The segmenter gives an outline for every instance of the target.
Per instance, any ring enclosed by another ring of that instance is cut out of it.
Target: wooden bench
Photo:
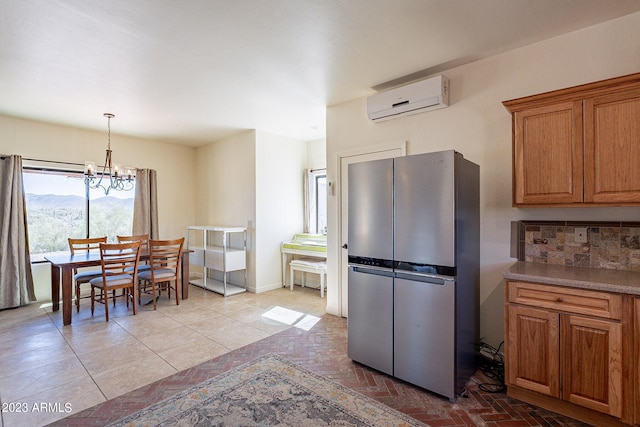
[[[294,275],[295,271],[300,271],[302,274],[302,287],[305,287],[305,273],[314,273],[320,275],[320,287],[321,297],[324,297],[325,280],[326,272],[326,262],[315,259],[295,259],[290,262],[290,289],[293,290],[294,282]]]

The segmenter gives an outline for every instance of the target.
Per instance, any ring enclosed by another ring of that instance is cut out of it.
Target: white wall
[[[257,131],[256,152],[256,222],[257,280],[255,292],[261,292],[282,287],[282,275],[280,246],[283,241],[290,239],[293,234],[302,230],[303,224],[303,173],[307,160],[307,147],[304,142]]]
[[[196,178],[195,184],[196,192],[195,204],[196,216],[194,225],[235,226],[247,226],[249,222],[256,224],[256,176],[255,172],[256,158],[255,144],[256,138],[256,131],[248,131],[210,144],[196,149],[196,158],[195,162]],[[255,228],[249,228],[247,235],[247,247],[248,251],[247,266],[247,280],[249,288],[255,288],[256,280],[256,271]],[[242,275],[236,273],[231,275],[230,281],[242,283],[244,279]]]
[[[186,226],[194,222],[195,215],[194,163],[195,149],[191,147],[164,143],[138,138],[122,136],[112,132],[111,145],[115,162],[130,166],[156,169],[158,174],[158,188],[159,232],[161,238],[177,238],[185,235]],[[99,164],[103,164],[107,142],[106,127],[104,132],[92,131],[9,117],[0,116],[0,154],[18,154],[26,158],[77,163],[84,165],[85,160],[93,160]],[[50,267],[48,263],[34,265],[34,279],[38,301],[50,300]],[[117,123],[112,120],[112,129],[117,129]],[[78,166],[78,170],[82,170],[84,166]]]
[[[402,140],[407,140],[407,154],[453,149],[460,151],[468,159],[481,166],[481,334],[488,343],[496,345],[502,341],[503,329],[503,272],[515,261],[509,257],[510,221],[521,219],[594,220],[638,220],[640,208],[515,209],[511,205],[511,116],[500,102],[506,100],[632,73],[640,72],[640,12],[635,14],[443,72],[451,81],[451,106],[445,109],[374,124],[367,119],[364,97],[330,107],[327,111],[327,156],[328,180],[336,182],[339,190],[338,152]],[[328,312],[340,313],[338,293],[339,287],[338,256],[340,252],[337,231],[339,214],[337,194],[329,197],[328,275]]]
[[[326,139],[321,139],[319,140],[309,141],[308,140],[306,144],[307,148],[307,157],[306,168],[311,169],[319,169],[326,168]]]
[[[279,288],[281,284],[281,267],[280,244],[302,228],[302,172],[307,161],[307,146],[302,142],[258,131],[249,131],[196,149],[196,213],[197,225],[246,226],[251,223],[248,233],[248,254],[247,277],[248,291],[259,292]],[[241,273],[231,274],[231,281],[241,283],[243,279]]]

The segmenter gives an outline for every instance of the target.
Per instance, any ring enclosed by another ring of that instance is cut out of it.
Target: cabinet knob
[[[563,302],[563,298],[559,297],[556,299],[556,302],[560,302],[559,303]]]

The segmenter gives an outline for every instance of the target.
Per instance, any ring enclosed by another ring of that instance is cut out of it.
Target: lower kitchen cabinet
[[[622,322],[597,319],[573,315],[561,315],[560,349],[562,372],[562,399],[576,404],[620,418],[622,414]]]
[[[507,383],[511,384],[556,398],[560,398],[559,325],[559,314],[551,311],[537,309],[525,306],[508,305],[508,325],[506,377]]]
[[[635,329],[632,322],[634,308],[631,297],[611,293],[507,280],[505,304],[505,324],[506,382],[510,396],[595,425],[616,425],[621,421],[628,424],[640,422],[636,403],[640,394],[637,390],[640,379],[640,373],[631,374],[639,369],[638,326],[640,322],[640,299],[635,300]],[[631,332],[636,329],[635,351]]]

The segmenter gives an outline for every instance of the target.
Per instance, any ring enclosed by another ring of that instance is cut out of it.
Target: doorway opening
[[[348,164],[366,161],[406,156],[406,141],[400,142],[392,143],[345,152],[338,153],[339,175],[338,215],[339,251],[337,259],[338,263],[338,303],[339,315],[342,317],[348,317],[348,229]]]

